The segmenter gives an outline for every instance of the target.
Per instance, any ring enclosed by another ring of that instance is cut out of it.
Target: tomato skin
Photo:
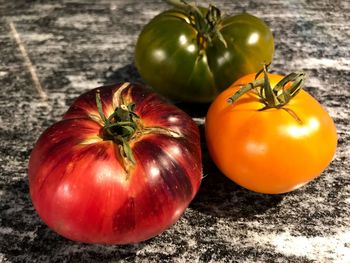
[[[252,191],[269,194],[285,193],[299,188],[321,174],[331,161],[336,151],[337,137],[335,124],[323,107],[306,91],[302,90],[284,107],[290,111],[273,108],[261,110],[265,105],[259,101],[259,97],[252,91],[245,94],[231,105],[226,100],[235,93],[240,85],[245,85],[254,80],[254,74],[250,74],[238,80],[229,88],[220,94],[209,108],[205,126],[207,143],[210,155],[222,173],[238,184]],[[283,77],[279,75],[269,74],[270,82],[273,87]],[[297,115],[303,123],[298,123],[293,114]]]
[[[144,135],[130,144],[136,161],[134,168],[128,174],[122,165],[122,158],[114,141],[100,139],[101,124],[91,119],[91,115],[98,116],[95,98],[97,88],[80,96],[69,109],[62,120],[49,127],[40,137],[31,154],[29,164],[29,178],[30,192],[33,204],[42,220],[52,229],[66,238],[87,243],[124,244],[140,242],[161,233],[177,221],[194,197],[199,187],[202,175],[201,155],[198,128],[189,116],[150,91],[137,85],[131,85],[121,93],[136,105],[135,112],[146,126],[166,127],[180,134],[180,137],[154,133]],[[113,112],[112,96],[120,86],[108,86],[99,88],[106,116]]]
[[[230,17],[223,18],[218,28],[227,44],[227,49],[217,37],[201,51],[201,47],[197,42],[197,36],[198,32],[192,25],[188,23],[189,19],[187,14],[179,10],[169,10],[162,13],[152,19],[143,29],[137,41],[135,52],[135,64],[142,78],[158,92],[172,99],[190,102],[210,102],[223,90],[229,86],[233,81],[246,74],[255,72],[261,68],[262,63],[267,63],[271,61],[274,53],[274,42],[272,33],[266,24],[258,18],[246,13]]]

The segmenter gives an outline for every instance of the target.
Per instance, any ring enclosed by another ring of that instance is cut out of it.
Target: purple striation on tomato
[[[32,152],[29,164],[29,173],[30,193],[34,206],[42,220],[52,229],[63,236],[73,240],[91,243],[123,244],[139,242],[159,234],[176,222],[183,213],[199,189],[202,173],[200,142],[198,127],[187,114],[149,90],[139,85],[126,83],[122,85],[99,87],[78,97],[61,120],[50,127],[41,135]]]

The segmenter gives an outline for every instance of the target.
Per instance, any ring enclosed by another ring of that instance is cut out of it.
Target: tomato
[[[266,101],[266,91],[262,86],[266,85],[267,76],[273,91],[284,76],[266,73],[266,78],[261,75],[254,82],[254,73],[241,78],[219,95],[209,108],[205,124],[206,138],[210,155],[222,173],[241,186],[256,192],[271,194],[285,193],[298,188],[315,178],[329,165],[336,151],[337,135],[334,122],[325,110],[310,94],[303,90],[296,92],[290,100],[275,107]],[[247,90],[237,96],[232,104],[227,101],[239,90],[243,84]],[[294,84],[300,84],[300,78],[298,83],[290,81],[282,89],[286,90]],[[259,85],[252,89],[252,85],[246,85],[251,82],[256,83],[260,81]]]
[[[81,242],[119,244],[133,243],[148,239],[162,232],[176,222],[194,197],[199,187],[202,175],[199,129],[189,116],[157,95],[141,86],[127,83],[123,85],[101,87],[90,91],[80,96],[69,109],[62,120],[49,127],[40,137],[31,154],[29,164],[29,178],[30,192],[33,204],[40,217],[49,227],[64,237]]]
[[[234,81],[243,75],[258,71],[263,63],[271,62],[274,51],[274,42],[272,33],[268,26],[260,19],[247,13],[243,13],[235,16],[221,17],[219,10],[211,5],[209,9],[194,7],[183,3],[183,7],[162,12],[151,20],[143,29],[138,38],[135,51],[135,64],[142,78],[158,92],[174,100],[189,102],[211,102],[217,95],[221,91],[228,87]]]

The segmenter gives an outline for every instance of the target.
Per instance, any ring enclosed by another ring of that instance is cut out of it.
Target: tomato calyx
[[[167,2],[172,5],[178,8],[186,14],[188,18],[189,18],[187,22],[191,24],[195,28],[197,32],[197,43],[200,47],[201,50],[205,50],[208,45],[212,45],[213,39],[217,37],[223,44],[226,49],[227,44],[219,29],[219,26],[221,22],[221,13],[220,9],[210,4],[208,9],[200,8],[196,5],[190,4],[183,0],[168,0]]]
[[[139,117],[134,111],[135,104],[131,103],[127,105],[123,104],[117,107],[113,113],[107,118],[104,114],[102,108],[102,104],[99,89],[96,94],[96,103],[99,114],[104,124],[101,132],[101,136],[106,140],[111,140],[122,147],[120,150],[122,154],[131,164],[135,164],[135,161],[129,142],[132,137],[135,133],[138,127],[137,122]]]
[[[157,126],[144,126],[139,116],[135,112],[136,103],[125,101],[122,95],[123,90],[129,87],[130,83],[125,83],[113,94],[113,106],[115,110],[110,116],[106,117],[103,111],[102,102],[99,89],[96,93],[96,106],[101,119],[97,121],[102,125],[101,133],[100,136],[105,140],[110,140],[117,144],[118,148],[123,160],[124,169],[128,172],[136,163],[130,144],[146,134],[162,134],[177,138],[182,136],[178,132],[165,128]]]
[[[262,69],[257,73],[253,82],[251,82],[244,86],[241,86],[239,90],[226,101],[231,104],[232,104],[240,98],[244,94],[252,90],[255,90],[261,101],[265,106],[262,110],[273,108],[281,108],[287,104],[296,96],[301,89],[301,85],[305,78],[305,73],[301,72],[295,72],[291,73],[286,76],[281,80],[273,87],[271,87],[269,78],[268,73],[268,65],[264,65],[263,69]],[[264,77],[259,79],[258,78],[263,72]]]

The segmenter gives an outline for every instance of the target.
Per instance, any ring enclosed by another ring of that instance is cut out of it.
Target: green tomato
[[[255,16],[245,13],[234,16],[221,18],[219,10],[211,5],[209,9],[187,5],[185,8],[169,10],[161,13],[152,19],[143,29],[137,41],[135,53],[135,64],[142,78],[158,92],[169,98],[187,102],[210,102],[223,90],[240,77],[249,73],[256,72],[260,69],[264,63],[271,63],[274,51],[274,44],[272,32],[264,22]]]

